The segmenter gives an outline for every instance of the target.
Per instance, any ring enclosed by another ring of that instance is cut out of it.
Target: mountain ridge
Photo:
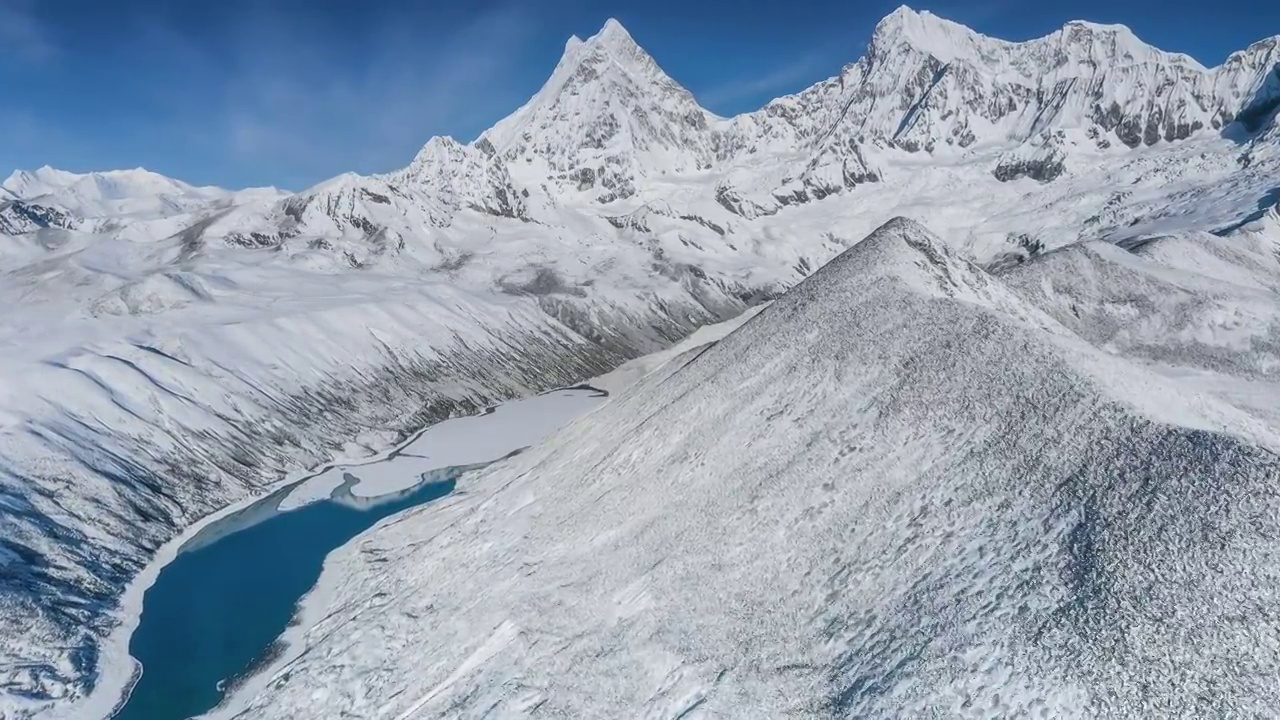
[[[35,559],[17,583],[0,583],[0,715],[22,718],[61,706],[73,717],[102,718],[123,688],[97,667],[128,668],[124,590],[159,547],[196,519],[260,491],[285,475],[350,452],[367,453],[430,421],[605,370],[788,291],[895,216],[909,216],[938,231],[937,240],[896,247],[880,270],[935,305],[1016,307],[996,280],[1026,265],[1044,268],[1067,247],[1155,247],[1176,258],[1230,257],[1230,245],[1276,231],[1280,133],[1271,113],[1274,43],[1258,44],[1211,77],[1184,62],[1095,68],[1092,48],[1118,53],[1104,30],[1080,25],[1071,52],[1043,41],[1024,56],[972,34],[977,52],[938,58],[915,47],[937,33],[903,42],[891,33],[831,78],[733,119],[714,117],[617,30],[566,45],[564,73],[500,141],[433,138],[401,170],[373,175],[343,174],[288,196],[242,198],[227,190],[208,202],[150,190],[103,207],[93,192],[20,197],[0,192],[0,304],[12,309],[0,327],[0,369],[19,381],[0,388],[0,503],[26,508],[0,517],[0,549]],[[1055,284],[1046,304],[1063,327],[1093,323],[1090,337],[1163,360],[1193,358],[1193,379],[1240,367],[1256,376],[1275,366],[1268,300],[1224,290],[1217,304],[1161,300],[1175,318],[1158,327],[1185,340],[1186,355],[1151,352],[1149,327],[1122,323],[1151,314],[1113,269],[1082,261],[1077,265],[1109,282]],[[1261,130],[1211,124],[1227,100],[1251,94]],[[1227,275],[1265,285],[1274,267],[1252,260]],[[1242,394],[1254,413],[1274,413],[1259,385]],[[1018,66],[1057,69],[1044,85],[1027,83]],[[1239,347],[1251,347],[1248,362],[1225,363]],[[1027,311],[1017,322],[1038,328],[1046,319]],[[1156,240],[1190,232],[1195,240],[1182,245]]]
[[[1280,98],[1280,86],[1272,88],[1265,68],[1280,60],[1269,42],[1256,43],[1211,71],[1182,54],[1164,53],[1142,42],[1126,27],[1074,22],[1044,37],[1019,43],[994,40],[953,22],[903,7],[878,24],[865,55],[831,79],[733,118],[718,118],[661,69],[620,24],[610,19],[598,34],[568,46],[550,79],[523,105],[463,148],[464,161],[436,159],[432,173],[454,175],[454,186],[466,186],[466,201],[445,204],[486,208],[493,214],[524,217],[511,198],[541,195],[545,206],[584,202],[604,206],[650,194],[645,186],[671,178],[717,172],[728,176],[716,182],[719,204],[742,217],[773,213],[787,205],[818,200],[882,178],[885,153],[965,154],[983,147],[1006,147],[1003,177],[1031,176],[1050,181],[1067,168],[1066,157],[1080,148],[1092,152],[1173,142],[1204,132],[1225,130],[1239,113],[1257,105],[1264,116]],[[964,52],[940,53],[939,48],[969,47]],[[1024,80],[1009,80],[1008,67]]]
[[[1199,718],[1216,714],[1267,715],[1280,698],[1274,679],[1278,621],[1265,602],[1279,584],[1275,478],[1280,475],[1280,424],[1250,439],[1244,414],[1182,376],[1162,377],[1148,363],[1091,343],[1058,324],[1004,281],[1054,265],[1045,257],[997,277],[959,257],[948,243],[912,220],[890,219],[717,343],[676,358],[538,447],[459,482],[464,492],[372,530],[332,555],[291,639],[290,653],[234,700],[226,715],[284,720],[342,707],[355,714],[607,717],[928,717]],[[1119,284],[1094,300],[1143,299],[1157,304],[1152,313],[1115,313],[1108,319],[1130,330],[1185,314],[1158,303],[1170,292]],[[1158,277],[1163,266],[1123,256],[1097,265],[1098,276],[1127,264]],[[946,295],[936,283],[950,272],[957,288],[985,289],[986,297]],[[1070,272],[1027,282],[1073,282]],[[1226,251],[1237,239],[1212,239]]]
[[[466,144],[446,136],[432,137],[405,169],[361,177],[370,180],[416,176],[415,187],[442,200],[448,210],[434,219],[447,223],[458,209],[473,206],[494,214],[521,214],[513,197],[540,191],[549,182],[558,188],[546,199],[555,204],[562,194],[585,194],[598,205],[632,197],[646,178],[703,172],[715,167],[731,171],[749,155],[787,151],[808,154],[801,162],[725,186],[730,194],[751,197],[755,205],[775,209],[781,203],[819,199],[880,178],[876,159],[867,157],[882,151],[963,152],[976,145],[1019,147],[1028,143],[1066,148],[1088,142],[1105,151],[1114,143],[1131,147],[1181,140],[1203,131],[1222,131],[1244,112],[1260,131],[1280,101],[1280,35],[1256,41],[1210,69],[1184,53],[1168,53],[1141,41],[1129,27],[1076,20],[1047,35],[1016,43],[991,37],[926,11],[917,12],[904,4],[877,23],[865,54],[829,79],[772,100],[758,109],[723,119],[699,105],[696,96],[670,77],[615,18],[606,21],[599,32],[585,40],[572,37],[549,79],[526,103]],[[1115,60],[1156,68],[1154,86],[1136,89],[1138,105],[1108,98],[1109,70],[1124,71]],[[1090,100],[1074,89],[1083,78],[1087,81]],[[1065,140],[1055,135],[1065,130],[1087,136]],[[325,181],[297,194],[308,195],[332,181]],[[487,175],[503,187],[485,189]],[[1016,52],[992,66],[992,56]],[[449,153],[430,153],[443,144],[452,148]],[[16,192],[19,199],[32,200],[31,193]],[[1010,84],[1008,71],[1023,78]],[[1177,88],[1198,85],[1189,94]]]

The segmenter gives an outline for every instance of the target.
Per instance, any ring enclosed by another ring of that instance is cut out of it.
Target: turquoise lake
[[[140,623],[130,642],[130,654],[142,664],[143,673],[115,720],[181,720],[207,712],[222,700],[221,683],[244,674],[265,658],[294,615],[298,600],[317,583],[325,556],[387,516],[450,494],[463,468],[448,468],[433,474],[432,479],[396,497],[361,503],[330,499],[285,512],[274,511],[290,489],[282,490],[210,526],[194,537],[162,572],[145,595]]]
[[[560,389],[497,405],[481,415],[451,419],[430,426],[386,456],[348,465],[332,466],[209,524],[181,546],[175,558],[161,569],[154,584],[144,594],[139,624],[129,642],[129,654],[143,666],[141,674],[114,720],[183,720],[213,710],[237,683],[267,665],[276,656],[277,642],[295,616],[298,601],[316,584],[327,556],[386,517],[453,493],[458,477],[520,451],[603,402],[609,393],[589,386]],[[298,492],[309,500],[299,506]]]

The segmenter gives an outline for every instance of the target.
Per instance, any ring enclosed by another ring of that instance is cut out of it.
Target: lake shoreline
[[[333,579],[328,571],[330,559],[326,557],[321,573],[312,587],[298,599],[294,615],[289,625],[273,644],[275,654],[267,663],[237,680],[234,688],[217,706],[200,716],[200,720],[229,720],[245,710],[248,703],[281,675],[306,649],[301,641],[309,630],[324,619],[323,611],[335,590],[331,586]],[[572,387],[559,388],[494,406],[479,414],[457,419],[462,420],[493,417],[501,408],[563,392],[591,392],[590,397],[602,401],[591,408],[575,414],[571,419],[557,424],[552,433],[587,416],[611,396],[610,392],[588,384],[580,384]],[[481,469],[503,461],[524,451],[528,446],[514,448],[480,465],[467,468],[468,471]],[[405,510],[382,519],[364,532],[370,532],[381,524],[402,515]],[[426,431],[410,442],[402,443],[396,453],[418,441]],[[352,498],[360,497],[348,491]],[[448,501],[447,495],[438,501]]]
[[[296,471],[277,481],[264,486],[261,492],[228,505],[195,521],[161,546],[125,588],[112,615],[118,625],[102,640],[97,667],[97,675],[92,691],[79,701],[52,709],[46,717],[50,720],[103,720],[115,717],[127,703],[144,670],[129,652],[130,642],[140,623],[145,594],[155,583],[163,569],[172,563],[184,547],[212,525],[244,511],[283,490],[297,487],[317,476],[341,466],[357,466],[380,462],[415,442],[434,426],[459,418],[447,418],[424,426],[402,438],[392,445],[371,455],[353,458],[336,458],[313,468]],[[494,412],[496,404],[476,414],[458,417],[477,417]],[[607,391],[591,388],[607,396]],[[513,398],[510,402],[524,398]]]

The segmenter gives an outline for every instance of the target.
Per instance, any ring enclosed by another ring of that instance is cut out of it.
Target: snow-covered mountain
[[[71,219],[51,218],[46,224],[58,228],[108,216],[188,214],[188,235],[246,247],[278,247],[281,243],[347,240],[364,247],[342,249],[361,263],[401,252],[410,241],[451,227],[459,217],[512,218],[568,230],[576,217],[623,215],[656,200],[697,223],[734,233],[737,218],[749,219],[877,181],[923,162],[994,162],[993,175],[1004,182],[1025,176],[1045,182],[1134,148],[1173,145],[1193,137],[1229,137],[1241,145],[1269,131],[1280,97],[1280,38],[1263,39],[1209,70],[1190,57],[1150,47],[1124,27],[1075,22],[1044,38],[1018,43],[991,38],[939,17],[903,7],[876,26],[867,53],[831,79],[736,118],[722,119],[706,111],[613,19],[588,40],[571,39],[550,78],[526,104],[469,144],[434,137],[404,170],[377,176],[344,175],[288,198],[271,189],[234,193],[189,185],[141,170],[76,175],[46,168],[13,174],[3,186],[20,199],[56,209]],[[11,224],[14,232],[40,225],[40,220]]]
[[[46,166],[33,171],[16,170],[3,182],[3,188],[12,198],[42,205],[56,207],[82,220],[139,218],[172,215],[260,200],[274,200],[287,194],[274,188],[254,188],[235,192],[213,187],[196,187],[141,168],[80,174],[63,171]]]
[[[550,79],[528,103],[481,135],[475,146],[516,167],[519,178],[531,183],[553,182],[562,191],[577,191],[601,203],[633,196],[644,179],[709,170],[722,156],[715,127],[717,118],[699,106],[692,94],[671,79],[616,20],[609,20],[598,34],[584,41],[572,37]]]
[[[1247,124],[1263,120],[1263,109],[1278,99],[1270,85],[1279,56],[1275,38],[1235,54],[1223,65],[1210,71],[1186,55],[1164,52],[1142,42],[1126,26],[1073,22],[1047,37],[1016,44],[983,36],[953,22],[903,8],[886,18],[876,29],[868,54],[847,71],[846,122],[865,137],[905,149],[930,151],[1027,140],[1052,131],[1079,132],[1104,148],[1117,141],[1129,147],[1182,140],[1201,130],[1220,130],[1241,115]]]
[[[456,495],[372,530],[331,556],[291,648],[224,717],[297,718],[333,711],[394,717],[767,717],[1188,718],[1271,715],[1279,702],[1276,645],[1280,622],[1267,601],[1278,589],[1280,442],[1280,302],[1272,289],[1280,282],[1280,227],[1157,238],[1130,251],[1103,242],[1071,247],[992,276],[915,222],[895,218],[846,251],[714,346],[687,352],[536,449],[463,480]]]
[[[828,80],[738,117],[722,119],[705,110],[615,21],[587,40],[570,40],[550,79],[524,106],[470,143],[433,137],[403,170],[377,175],[345,174],[297,193],[203,189],[140,170],[79,175],[47,169],[11,175],[0,193],[0,301],[10,311],[1,327],[0,411],[0,506],[0,566],[8,574],[0,587],[0,716],[56,709],[78,716],[120,687],[96,687],[104,639],[130,610],[116,605],[124,586],[164,541],[209,512],[257,492],[280,477],[338,455],[373,452],[423,422],[596,373],[782,293],[894,215],[910,215],[939,231],[952,251],[986,268],[1010,270],[1046,253],[1061,260],[1098,241],[1134,246],[1172,234],[1186,241],[1151,245],[1239,265],[1207,232],[1238,239],[1254,225],[1274,226],[1280,170],[1278,39],[1255,43],[1214,69],[1144,44],[1125,28],[1074,22],[1046,38],[1016,44],[989,38],[937,17],[903,8],[878,24],[865,55]],[[1139,327],[1117,326],[1105,340],[1076,327],[1065,311],[1117,322],[1137,312],[1118,291],[1091,305],[1062,300],[1078,290],[1058,277],[1037,312],[1101,345],[1136,349],[1172,333],[1192,344],[1230,318],[1269,319],[1265,298],[1191,314],[1146,338]],[[1269,283],[1266,267],[1234,277]],[[1264,352],[1251,372],[1271,372]],[[1234,344],[1212,352],[1237,358]],[[1084,257],[1080,272],[1101,272]]]

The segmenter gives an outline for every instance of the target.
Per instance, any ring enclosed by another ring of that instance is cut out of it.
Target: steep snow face
[[[769,207],[769,199],[760,200],[762,188],[790,202],[817,199],[884,177],[888,160],[875,158],[885,149],[965,157],[992,147],[1012,148],[1013,156],[1003,163],[1002,178],[1024,177],[1050,181],[1064,170],[1063,152],[1100,151],[1178,141],[1200,132],[1220,132],[1238,117],[1246,133],[1265,126],[1278,101],[1276,39],[1266,40],[1231,56],[1221,67],[1209,70],[1185,55],[1163,52],[1140,41],[1127,27],[1075,22],[1044,38],[1018,44],[991,38],[936,16],[903,7],[876,26],[867,54],[831,79],[732,121],[724,144],[733,151],[750,154],[782,147],[801,152],[805,160],[788,168],[780,182],[761,183],[758,175],[737,182],[734,195],[753,196],[753,205]]]
[[[1266,601],[1278,591],[1280,425],[1125,355],[1094,345],[911,221],[895,220],[872,233],[714,346],[683,355],[535,449],[459,482],[461,493],[373,530],[330,557],[316,593],[305,604],[299,647],[221,715],[283,719],[341,710],[357,715],[539,717],[1080,717],[1266,715],[1277,705],[1280,625]],[[1013,271],[1064,280],[1037,259]],[[1147,284],[1133,291],[1154,301],[1165,291]],[[1143,274],[1162,267],[1134,257]],[[1150,317],[1119,318],[1135,328]]]
[[[1023,178],[1048,183],[1101,166],[1145,165],[1150,156],[1130,152],[1151,146],[1181,156],[1177,143],[1192,138],[1226,137],[1211,153],[1227,155],[1247,147],[1238,164],[1247,169],[1257,159],[1275,160],[1275,114],[1280,73],[1277,38],[1261,41],[1231,56],[1222,66],[1209,70],[1185,55],[1160,51],[1138,40],[1128,28],[1075,21],[1045,38],[1019,43],[996,40],[928,13],[901,8],[878,24],[866,55],[835,77],[730,122],[727,145],[752,158],[784,146],[803,160],[773,158],[755,166],[740,160],[717,190],[717,201],[737,214],[750,219],[777,211],[777,206],[817,200],[861,186],[860,192],[876,194],[866,183],[896,179],[895,174],[913,174],[994,161],[990,174],[1003,183]],[[1140,184],[1173,185],[1178,183],[1159,169],[1143,169]]]
[[[437,137],[429,141],[408,167],[392,176],[394,180],[437,194],[438,200],[447,211],[440,218],[445,225],[453,214],[465,208],[499,217],[527,219],[529,193],[513,181],[505,162],[495,157],[489,148],[463,145],[450,138]]]
[[[1129,148],[1183,139],[1203,129],[1218,130],[1271,94],[1269,79],[1275,66],[1274,39],[1232,56],[1223,66],[1209,71],[1186,55],[1163,52],[1142,42],[1127,27],[1074,22],[1046,37],[1018,44],[994,39],[928,13],[900,8],[877,25],[867,54],[826,87],[841,99],[817,103],[824,108],[839,108],[827,132],[845,142],[862,141],[913,151],[956,153],[983,144],[1021,142],[1051,131],[1077,130],[1103,150],[1116,140]]]
[[[668,76],[616,20],[609,20],[599,33],[584,41],[571,41],[547,83],[525,105],[481,136],[476,145],[516,167],[519,176],[554,182],[567,192],[577,192],[604,203],[636,194],[637,182],[647,177],[709,170],[718,155],[716,136],[711,127],[715,119],[697,104],[692,95]]]
[[[1241,98],[1243,102],[1237,112],[1237,118],[1251,131],[1267,125],[1274,127],[1273,116],[1280,103],[1280,35],[1254,43],[1246,49],[1232,54],[1216,72],[1215,83],[1219,92],[1222,96]]]

